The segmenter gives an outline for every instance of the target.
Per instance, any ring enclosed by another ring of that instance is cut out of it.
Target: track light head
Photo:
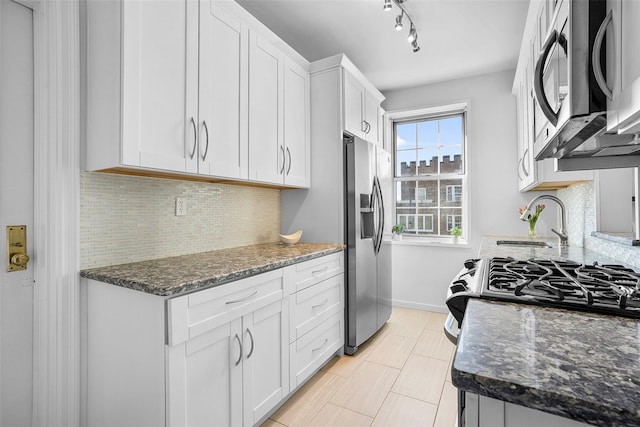
[[[417,38],[417,32],[414,25],[411,22],[410,31],[408,35],[408,41],[409,43],[413,43]]]
[[[401,14],[396,17],[396,22],[395,27],[396,31],[399,31],[403,29],[402,19],[404,15],[404,11],[402,11]]]
[[[413,50],[414,53],[417,53],[420,49],[420,48],[417,43],[417,39],[411,43]]]
[[[392,8],[392,1],[390,0],[385,0],[384,3],[383,10],[386,11],[390,11]]]

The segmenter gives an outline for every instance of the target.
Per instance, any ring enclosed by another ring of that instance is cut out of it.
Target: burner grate
[[[543,305],[560,305],[566,307],[640,317],[640,275],[633,270],[619,265],[586,265],[571,261],[564,261],[545,259],[516,260],[512,258],[492,258],[489,264],[486,288],[482,295],[492,298],[517,302],[521,301]]]

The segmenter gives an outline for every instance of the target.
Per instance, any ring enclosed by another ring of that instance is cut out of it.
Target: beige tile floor
[[[400,426],[454,427],[457,407],[457,393],[451,382],[450,369],[455,347],[447,340],[443,332],[445,314],[395,307],[388,323],[352,356],[336,357],[314,376],[261,426],[266,427],[293,426]]]

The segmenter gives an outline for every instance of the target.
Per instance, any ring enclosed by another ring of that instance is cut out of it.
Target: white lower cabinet
[[[344,291],[344,259],[342,253],[336,253],[211,288],[175,297],[163,297],[91,280],[83,280],[82,369],[83,396],[81,426],[251,426],[261,423],[298,387],[343,347]]]
[[[340,253],[293,265],[285,269],[285,279],[291,294],[289,299],[290,305],[290,387],[293,391],[302,384],[337,352],[341,354],[344,344],[344,255]]]

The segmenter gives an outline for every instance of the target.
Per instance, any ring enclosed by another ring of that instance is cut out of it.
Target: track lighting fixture
[[[403,29],[402,19],[404,14],[404,11],[402,11],[401,14],[396,17],[396,22],[395,27],[396,31],[399,31]]]
[[[414,25],[411,22],[410,31],[408,35],[408,41],[409,43],[413,43],[417,38],[417,33]]]
[[[408,13],[404,4],[406,0],[384,0],[383,10],[388,11],[392,9],[393,3],[400,9],[401,13],[396,16],[396,20],[395,27],[396,31],[400,31],[404,28],[402,22],[404,15],[409,20],[410,26],[410,30],[407,39],[411,45],[414,52],[418,52],[420,48],[417,43],[418,35],[417,31],[414,25],[413,21]]]
[[[417,39],[416,39],[411,43],[413,50],[414,53],[419,52],[420,48],[417,43]]]

